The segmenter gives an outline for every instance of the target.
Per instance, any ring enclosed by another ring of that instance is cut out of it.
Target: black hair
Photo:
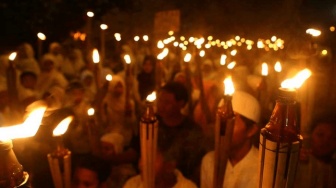
[[[77,160],[74,166],[75,168],[73,169],[84,168],[93,171],[96,173],[100,183],[102,183],[106,181],[110,174],[110,167],[107,162],[95,156],[91,155],[86,155],[84,156],[83,156]]]
[[[70,83],[69,84],[66,90],[68,92],[74,90],[72,89],[77,89],[84,90],[85,89],[83,85],[80,81],[73,81]]]
[[[25,71],[21,73],[20,76],[20,81],[21,81],[25,78],[23,77],[29,76],[34,77],[32,78],[37,79],[37,76],[34,72],[30,71]]]
[[[162,87],[161,87],[160,91],[165,91],[169,93],[172,93],[177,101],[181,101],[181,100],[185,102],[186,104],[188,101],[188,91],[186,87],[181,83],[174,81],[172,81],[167,83]]]

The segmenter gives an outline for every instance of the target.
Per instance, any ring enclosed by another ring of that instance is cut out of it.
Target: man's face
[[[98,188],[99,186],[99,181],[98,177],[96,173],[88,169],[82,168],[78,168],[75,170],[73,183],[72,188]]]
[[[233,133],[232,138],[231,146],[231,150],[235,150],[240,149],[249,138],[248,134],[248,130],[245,124],[240,115],[236,113],[235,116],[235,120]]]
[[[181,106],[181,102],[177,101],[176,102],[175,96],[171,93],[165,91],[161,91],[158,96],[157,103],[157,111],[160,116],[164,118],[168,118],[175,115],[176,113],[180,113]]]

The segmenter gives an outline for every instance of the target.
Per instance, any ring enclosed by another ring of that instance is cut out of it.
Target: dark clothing
[[[142,100],[146,99],[147,96],[152,93],[155,89],[155,74],[153,73],[148,73],[142,72],[137,75],[138,84],[138,88],[141,101]]]
[[[186,116],[183,121],[179,125],[172,127],[165,125],[163,121],[159,118],[159,125],[158,146],[162,148],[165,151],[170,152],[170,154],[175,156],[177,165],[177,169],[179,169],[185,177],[189,178],[197,184],[199,184],[199,170],[202,158],[206,152],[204,138],[202,131],[199,125],[191,119]]]

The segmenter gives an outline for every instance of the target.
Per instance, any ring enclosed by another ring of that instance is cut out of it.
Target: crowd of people
[[[138,50],[146,53],[138,54],[131,46],[124,44],[119,59],[123,59],[123,54],[129,54],[133,60],[131,66],[121,62],[121,68],[102,63],[96,68],[82,52],[80,48],[67,47],[54,41],[50,46],[49,51],[37,60],[32,46],[26,42],[17,48],[17,56],[13,62],[8,61],[8,54],[2,55],[0,66],[0,126],[7,126],[22,122],[26,107],[34,101],[43,100],[49,105],[39,131],[35,137],[15,141],[14,146],[18,158],[30,175],[32,187],[54,187],[46,156],[56,148],[51,131],[61,119],[69,115],[74,117],[67,131],[63,136],[64,144],[72,153],[73,187],[123,187],[128,188],[143,187],[141,176],[142,169],[139,130],[139,122],[145,108],[146,97],[154,91],[158,92],[154,107],[159,124],[158,139],[158,149],[155,164],[155,186],[162,188],[166,187],[187,188],[199,187],[204,188],[213,187],[214,149],[214,127],[218,105],[223,95],[223,79],[228,74],[232,75],[236,90],[233,96],[232,104],[235,115],[235,121],[232,142],[230,148],[229,159],[224,180],[224,187],[256,187],[258,179],[258,134],[264,123],[262,119],[262,109],[257,98],[257,83],[247,80],[249,74],[253,74],[253,68],[246,66],[238,66],[233,70],[228,70],[218,66],[218,59],[208,59],[201,63],[200,70],[194,63],[190,66],[182,65],[176,53],[174,59],[160,61],[145,50]],[[336,121],[327,119],[330,121],[320,121],[312,132],[312,150],[302,150],[302,165],[298,169],[298,184],[307,183],[304,171],[312,172],[309,177],[312,187],[333,187],[335,178],[333,154],[336,148]],[[10,105],[9,87],[6,83],[8,78],[7,71],[11,62],[15,66],[17,101],[14,107]],[[326,175],[314,176],[315,167]],[[87,114],[89,108],[95,108],[95,113],[93,117]],[[104,79],[108,74],[112,74],[112,81]]]

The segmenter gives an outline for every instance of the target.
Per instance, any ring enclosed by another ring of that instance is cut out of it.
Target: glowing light
[[[157,56],[157,59],[162,60],[168,55],[169,51],[169,49],[168,48],[164,48],[162,52]]]
[[[331,32],[334,32],[335,31],[335,27],[333,26],[332,26],[329,28]]]
[[[105,79],[108,81],[112,81],[112,77],[113,78],[111,74],[107,74],[109,75],[106,75]]]
[[[9,60],[12,61],[14,61],[17,55],[17,53],[16,52],[12,52],[9,56]]]
[[[233,56],[235,56],[237,54],[237,50],[233,50],[229,53]]]
[[[207,39],[208,40],[210,41],[213,40],[213,36],[208,36]]]
[[[240,39],[240,36],[236,36],[235,39],[237,41],[241,40]]]
[[[93,61],[95,64],[99,63],[100,59],[99,53],[97,49],[94,49],[93,52],[93,57],[92,55]]]
[[[168,35],[172,36],[174,33],[174,31],[170,31],[169,30]]]
[[[53,131],[53,136],[60,136],[64,134],[67,130],[69,125],[72,121],[73,120],[73,116],[68,116],[68,117],[62,120],[56,127]]]
[[[235,90],[234,87],[231,76],[230,76],[226,78],[225,77],[224,84],[224,89],[225,87],[224,95],[228,95],[232,96]]]
[[[159,49],[163,49],[164,48],[164,44],[163,41],[159,40],[161,41],[158,41],[157,46]]]
[[[220,60],[220,65],[225,65],[226,63],[227,56],[224,54],[222,54]]]
[[[121,41],[121,34],[119,33],[115,33],[114,36],[117,41]]]
[[[271,39],[272,42],[274,42],[278,39],[277,38],[276,36],[272,36]]]
[[[300,88],[303,84],[311,75],[312,74],[310,70],[306,68],[298,73],[292,78],[284,80],[281,84],[282,89],[283,88],[292,89],[296,89]]]
[[[194,37],[190,37],[189,40],[190,44],[191,43],[195,41],[195,38]]]
[[[89,108],[87,112],[88,116],[93,116],[95,112],[94,108]]]
[[[0,139],[1,141],[19,138],[25,138],[34,136],[38,130],[40,126],[45,111],[47,107],[46,104],[38,104],[38,106],[34,108],[28,116],[26,120],[21,124],[10,126],[6,126],[0,127]]]
[[[203,50],[202,50],[199,52],[199,56],[202,57],[206,56],[205,55],[205,51]]]
[[[184,41],[185,39],[184,35],[183,37],[182,35],[180,38],[181,41]]]
[[[156,93],[154,90],[151,94],[146,97],[146,99],[147,101],[152,102],[156,100]]]
[[[108,29],[108,26],[105,24],[101,24],[100,27],[103,31],[104,30]]]
[[[40,31],[37,35],[40,40],[46,40],[46,36],[42,33]]]
[[[282,70],[282,66],[280,62],[278,61],[277,61],[274,66],[274,70],[277,72],[281,72]]]
[[[140,37],[139,36],[135,36],[134,38],[134,42],[135,40],[136,42],[140,40]]]
[[[267,76],[268,74],[268,64],[264,62],[263,64],[262,62],[262,73],[261,71],[262,76]]]
[[[205,38],[201,38],[199,39],[198,39],[193,43],[197,46],[199,46],[203,44],[205,40],[203,39]]]
[[[257,47],[260,48],[264,48],[266,46],[264,44],[260,39],[257,43]]]
[[[132,63],[131,62],[131,58],[130,55],[126,54],[124,57],[125,62],[128,64]]]
[[[207,43],[206,45],[205,43],[205,48],[208,49],[211,47],[211,44]]]
[[[149,39],[148,35],[144,35],[143,38],[144,41],[148,41]]]
[[[91,18],[94,17],[94,13],[92,11],[88,11],[87,14],[87,16]]]
[[[237,62],[234,61],[230,62],[227,66],[228,69],[233,69],[235,67],[236,63]]]
[[[309,34],[314,37],[317,37],[321,35],[321,31],[316,29],[310,28],[311,29],[307,29],[306,32],[308,34]]]
[[[173,44],[176,48],[179,44],[176,40]]]
[[[325,55],[324,56],[328,54],[328,51],[325,49],[321,51],[321,55]]]
[[[184,62],[190,62],[191,58],[191,54],[189,53],[187,53],[184,58]]]

